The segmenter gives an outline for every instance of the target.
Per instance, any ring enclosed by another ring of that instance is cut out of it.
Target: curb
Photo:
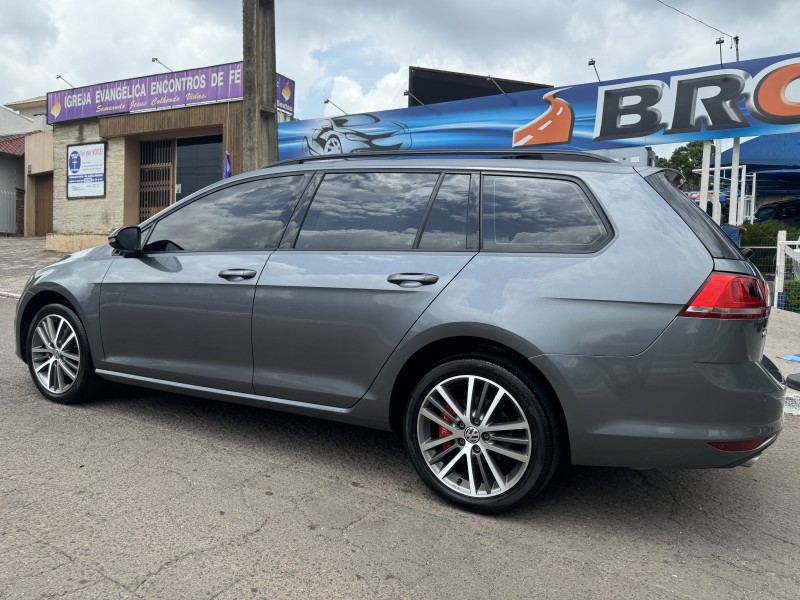
[[[19,299],[21,295],[19,294],[8,292],[4,292],[0,291],[0,298]]]

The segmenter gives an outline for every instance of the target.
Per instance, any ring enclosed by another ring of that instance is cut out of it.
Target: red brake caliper
[[[451,416],[455,416],[455,414],[450,406],[446,406],[449,413],[442,413],[441,416],[446,422],[450,423],[454,422]],[[439,424],[438,429],[439,437],[446,437],[453,433],[451,430]],[[442,448],[445,450],[449,448],[453,445],[453,441],[447,441],[442,444]]]

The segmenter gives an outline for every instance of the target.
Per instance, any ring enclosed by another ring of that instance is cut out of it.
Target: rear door
[[[253,321],[254,389],[258,394],[344,408],[355,403],[365,392],[397,344],[433,300],[477,252],[477,179],[468,174],[424,172],[360,172],[318,174],[290,226],[280,248],[272,254],[257,284]]]

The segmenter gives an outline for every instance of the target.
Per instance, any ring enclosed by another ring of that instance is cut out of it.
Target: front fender
[[[23,349],[26,342],[28,328],[36,312],[43,306],[52,302],[64,302],[74,310],[83,324],[86,331],[95,368],[104,368],[105,360],[99,326],[99,303],[102,281],[113,260],[124,260],[113,255],[111,248],[106,246],[77,253],[64,260],[37,271],[24,290],[17,307],[16,330],[16,349],[19,356],[24,360],[25,356]]]

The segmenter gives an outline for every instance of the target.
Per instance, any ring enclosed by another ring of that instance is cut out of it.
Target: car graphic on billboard
[[[391,121],[382,121],[373,114],[363,113],[316,120],[310,133],[305,139],[307,152],[311,155],[374,151],[408,150],[412,145],[412,138],[408,127],[403,123]]]

